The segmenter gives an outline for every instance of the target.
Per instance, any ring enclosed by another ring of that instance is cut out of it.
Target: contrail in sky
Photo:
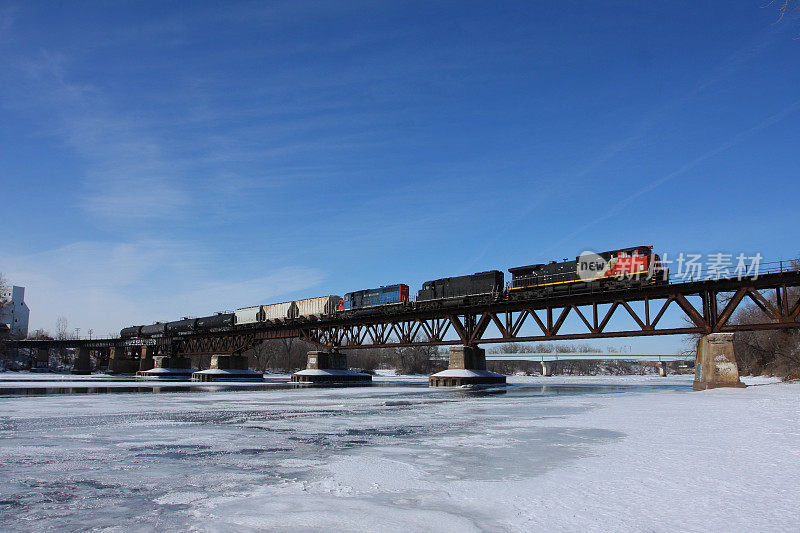
[[[605,221],[615,216],[626,206],[636,199],[714,156],[740,143],[755,133],[781,121],[800,109],[800,99],[786,108],[770,116],[755,126],[741,132],[728,141],[688,162],[672,172],[650,183],[618,203],[603,215],[577,229],[555,243],[547,249],[549,251],[572,239],[590,227]]]

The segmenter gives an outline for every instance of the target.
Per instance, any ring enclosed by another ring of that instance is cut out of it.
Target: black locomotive
[[[498,295],[502,294],[504,287],[504,274],[496,269],[471,275],[438,279],[425,282],[418,293],[417,301],[423,301],[495,294]]]

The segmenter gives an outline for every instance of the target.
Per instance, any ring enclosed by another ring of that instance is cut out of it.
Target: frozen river
[[[796,530],[799,516],[798,384],[768,384],[744,389],[690,393],[691,377],[567,378],[512,378],[509,388],[479,391],[430,389],[419,379],[366,387],[290,389],[274,385],[251,390],[21,396],[0,396],[0,531],[106,529],[125,531],[245,530],[550,531]]]

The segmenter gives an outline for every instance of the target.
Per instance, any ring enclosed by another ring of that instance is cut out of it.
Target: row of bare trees
[[[447,362],[440,357],[438,347],[423,346],[354,350],[346,351],[349,367],[372,373],[379,368],[394,369],[403,374],[429,374],[445,366]],[[257,371],[291,372],[305,367],[307,352],[321,349],[299,339],[267,340],[248,351],[251,367]]]
[[[757,331],[739,331],[734,334],[734,351],[740,375],[772,375],[786,380],[800,379],[800,331],[793,329],[776,329]],[[769,317],[754,303],[748,300],[742,302],[730,320],[730,324],[741,324],[769,322]],[[788,288],[788,299],[790,308],[800,297],[800,287]],[[777,306],[777,297],[774,291],[768,291],[763,295],[773,306]],[[695,346],[701,334],[689,335],[687,340],[692,350]],[[733,297],[733,293],[721,294],[720,305],[724,306]],[[800,270],[800,261],[793,261],[793,267]]]
[[[800,331],[793,329],[778,329],[758,331],[739,331],[734,336],[734,349],[740,373],[746,375],[771,375],[779,377],[785,380],[800,379]],[[744,324],[765,321],[766,317],[763,311],[753,303],[741,307],[732,319],[734,323]],[[788,294],[790,306],[800,297],[800,287],[789,288]],[[777,298],[773,292],[765,296],[775,306]],[[800,263],[796,263],[795,267],[800,267]]]

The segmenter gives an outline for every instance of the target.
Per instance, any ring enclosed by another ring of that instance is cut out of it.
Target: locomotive
[[[587,270],[581,271],[582,261],[587,261],[587,257],[579,256],[574,260],[566,260],[562,262],[552,261],[546,264],[539,264],[510,268],[512,278],[508,288],[509,292],[522,291],[545,288],[553,292],[579,285],[590,285],[607,288],[668,283],[668,270],[661,262],[660,257],[652,252],[652,246],[639,246],[631,248],[610,251],[592,255],[592,259],[603,265],[589,276]]]
[[[422,289],[418,292],[417,301],[446,300],[460,297],[493,295],[497,296],[502,293],[504,284],[504,276],[502,272],[495,270],[470,275],[438,279],[423,283]]]
[[[409,286],[405,284],[394,284],[396,285],[385,286],[375,289],[368,289],[347,293],[336,310],[341,311],[385,305],[405,303],[409,301]]]
[[[197,332],[220,331],[237,325],[247,327],[262,324],[278,324],[287,321],[311,321],[342,314],[353,316],[375,312],[379,309],[428,308],[455,306],[479,302],[495,302],[509,299],[542,297],[564,291],[606,289],[668,283],[668,270],[661,262],[659,255],[652,253],[652,246],[638,246],[590,255],[598,267],[589,277],[582,271],[587,257],[579,256],[575,259],[510,268],[511,280],[506,286],[502,271],[494,270],[469,275],[437,279],[424,282],[414,301],[410,301],[408,284],[396,284],[346,293],[344,298],[334,295],[280,303],[241,308],[232,313],[222,313],[200,318],[184,318],[178,321],[123,328],[120,333],[120,338],[128,338],[191,334]]]

